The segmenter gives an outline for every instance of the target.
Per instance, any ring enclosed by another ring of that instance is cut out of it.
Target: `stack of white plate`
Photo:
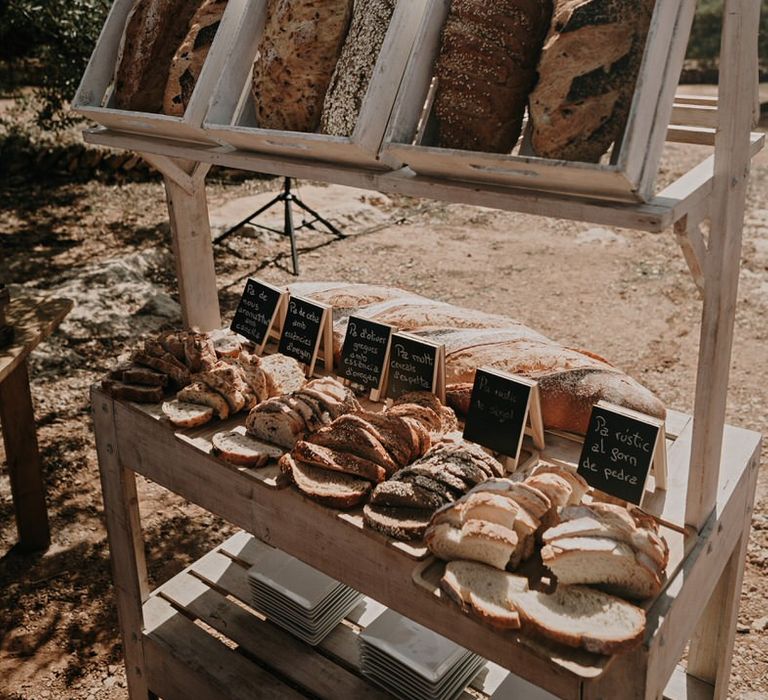
[[[361,672],[368,678],[402,700],[452,700],[460,695],[487,661],[428,629],[388,609],[375,620],[360,634],[361,654]]]
[[[251,589],[254,608],[265,614],[270,621],[283,628],[312,646],[319,644],[345,617],[362,599],[361,594],[279,550],[272,550],[261,557],[258,563],[247,572]]]

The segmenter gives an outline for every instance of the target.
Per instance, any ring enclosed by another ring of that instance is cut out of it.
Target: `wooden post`
[[[723,700],[727,697],[740,600],[744,576],[746,556],[753,510],[759,463],[755,461],[749,467],[752,473],[748,480],[742,532],[717,583],[716,587],[701,616],[690,642],[687,673],[714,686],[713,700]]]
[[[726,0],[724,8],[723,35],[721,48],[719,102],[726,108],[718,110],[718,130],[715,147],[713,192],[710,201],[710,217],[711,225],[705,269],[705,283],[696,394],[691,468],[686,501],[686,523],[698,529],[704,525],[715,504],[720,462],[740,265],[743,223],[750,163],[750,134],[753,112],[754,86],[754,54],[756,50],[760,7],[758,0]]]
[[[149,590],[136,487],[135,474],[120,463],[117,447],[118,443],[114,421],[114,402],[104,395],[91,394],[96,401],[92,408],[109,544],[114,587],[124,651],[128,689],[131,700],[144,700],[150,697],[146,679],[143,647],[142,643],[143,615],[142,606],[149,596]]]
[[[183,320],[186,327],[196,327],[204,332],[221,326],[221,322],[212,243],[206,197],[204,177],[210,166],[206,164],[192,164],[185,161],[175,160],[176,169],[163,171],[169,212]],[[180,183],[176,178],[179,169],[190,176]],[[162,169],[162,161],[153,158],[153,164]]]
[[[8,467],[13,502],[15,511],[20,551],[32,551],[46,549],[50,543],[50,534],[46,507],[41,465],[36,434],[36,425],[27,369],[27,363],[23,360],[0,384],[0,417]]]

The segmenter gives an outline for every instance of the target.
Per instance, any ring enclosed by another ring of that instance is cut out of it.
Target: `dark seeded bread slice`
[[[443,505],[446,501],[439,494],[414,483],[395,481],[390,480],[379,484],[374,490],[371,496],[370,503],[376,505],[387,506],[399,508],[417,508],[431,511]]]
[[[452,502],[461,497],[462,493],[459,489],[454,488],[440,480],[431,474],[425,474],[409,473],[411,474],[395,475],[391,481],[399,481],[405,483],[410,483],[433,492],[441,499],[443,505]]]
[[[440,415],[431,408],[417,404],[408,403],[404,404],[398,404],[391,407],[387,412],[388,414],[412,418],[419,421],[430,431],[440,431],[442,428],[442,420]]]
[[[426,510],[410,508],[396,508],[367,504],[363,508],[364,521],[365,525],[393,538],[406,541],[422,539],[428,525],[431,514],[431,510]]]
[[[307,440],[313,443],[353,454],[373,462],[384,468],[388,475],[397,471],[397,466],[378,439],[369,431],[366,422],[353,415],[344,415],[336,420],[329,426],[312,435]]]
[[[162,387],[156,386],[147,386],[127,384],[118,381],[107,379],[102,380],[102,388],[111,396],[117,399],[142,403],[154,403],[162,401],[164,395]]]
[[[354,414],[370,425],[369,430],[382,444],[398,467],[404,467],[409,463],[418,449],[419,438],[411,430],[409,425],[396,416],[388,416],[384,414],[364,411]]]
[[[352,454],[304,441],[299,441],[292,452],[294,459],[328,470],[341,472],[369,480],[377,483],[383,481],[386,476],[385,470],[380,466],[370,461]]]
[[[361,503],[367,496],[371,489],[371,482],[350,475],[323,469],[297,461],[292,456],[287,454],[282,457],[279,462],[281,470],[285,473],[289,473],[294,483],[303,494],[327,506],[340,509],[349,509]]]
[[[165,387],[168,383],[168,376],[158,371],[145,367],[135,366],[131,366],[123,369],[119,378],[126,384],[131,384],[147,386],[156,386]]]

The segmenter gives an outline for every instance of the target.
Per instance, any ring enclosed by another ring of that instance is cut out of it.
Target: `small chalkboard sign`
[[[287,293],[281,289],[255,279],[248,279],[242,296],[230,327],[232,331],[243,336],[257,345],[260,354],[268,340],[272,329],[279,314],[284,310]]]
[[[406,393],[417,391],[425,391],[435,393],[444,403],[445,397],[445,345],[439,345],[402,333],[392,334],[388,373],[387,397],[394,400]]]
[[[476,372],[471,399],[463,434],[465,438],[511,458],[512,462],[512,470],[516,467],[528,423],[531,423],[530,431],[538,448],[543,449],[544,443],[538,383],[529,379],[481,367]]]
[[[640,413],[601,401],[593,407],[578,467],[578,471],[592,487],[623,500],[637,505],[641,505],[648,476],[653,465],[657,488],[666,488],[666,451],[664,422]]]
[[[291,295],[288,300],[287,311],[284,321],[279,344],[279,352],[294,358],[307,366],[307,375],[311,376],[321,349],[321,341],[325,338],[325,345],[322,357],[326,371],[332,370],[332,327],[331,308],[324,304]]]
[[[386,374],[388,356],[393,327],[355,316],[350,316],[342,349],[338,374],[345,379],[378,394],[381,390]],[[378,400],[377,396],[372,400]]]

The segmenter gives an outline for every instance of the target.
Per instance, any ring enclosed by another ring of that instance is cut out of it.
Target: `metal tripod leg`
[[[250,215],[235,225],[223,232],[219,237],[214,240],[217,244],[247,224],[251,223],[251,221],[284,199],[284,195],[282,193],[275,196],[272,200]]]
[[[332,224],[327,220],[299,199],[294,198],[295,203],[301,208],[312,216],[315,220],[323,225],[338,238],[345,238],[346,236]]]
[[[293,221],[292,210],[291,205],[293,198],[290,194],[281,196],[284,202],[285,214],[285,231],[290,237],[292,261],[293,261],[293,272],[295,276],[299,276],[299,266],[297,246]]]

